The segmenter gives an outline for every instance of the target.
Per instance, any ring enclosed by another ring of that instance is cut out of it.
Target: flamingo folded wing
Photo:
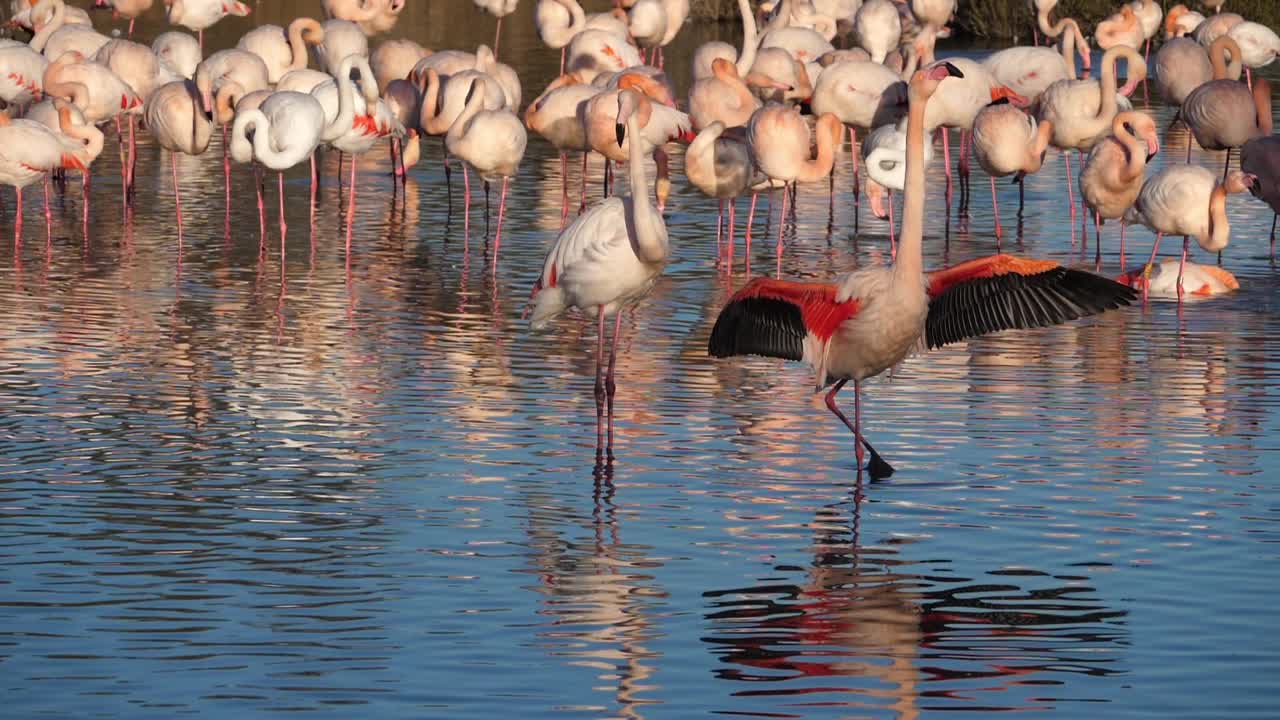
[[[837,286],[831,283],[811,283],[787,281],[761,277],[753,280],[733,296],[718,317],[709,339],[708,352],[713,357],[752,354],[815,363],[821,358],[814,356],[829,339],[840,325],[857,314],[860,302],[856,297],[840,303],[836,300]]]
[[[925,330],[925,344],[931,349],[983,334],[1009,329],[1024,329],[1054,325],[1127,305],[1136,298],[1136,292],[1128,286],[1089,272],[1064,267],[1053,261],[1036,260],[1001,254],[971,261],[928,275],[930,301]]]

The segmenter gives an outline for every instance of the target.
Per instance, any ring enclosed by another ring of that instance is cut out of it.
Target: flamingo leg
[[[853,174],[853,187],[855,218],[855,234],[857,231],[859,222],[860,206],[860,185],[859,158],[856,140],[856,129],[850,126],[849,131],[851,154],[851,159]]]
[[[584,151],[582,158],[581,187],[580,203],[577,214],[581,215],[585,210],[586,205],[585,198],[587,187],[588,163],[588,159],[589,151]]]
[[[356,173],[357,167],[356,156],[353,155],[350,172],[349,195],[347,213],[345,248],[346,255],[349,260],[351,253],[351,248],[352,232],[355,209],[356,187]]]
[[[1185,161],[1186,165],[1191,163],[1191,156],[1193,139],[1193,135],[1188,131]]]
[[[131,202],[134,191],[134,179],[136,167],[136,159],[137,153],[136,149],[135,120],[135,116],[130,115],[128,120],[129,124],[129,143],[128,162],[126,190],[128,200]]]
[[[961,199],[960,206],[967,215],[969,200],[969,181],[970,177],[969,154],[969,134],[967,129],[961,128],[960,133],[960,155],[958,163],[958,173],[960,177],[961,193]]]
[[[607,402],[607,451],[611,457],[613,453],[614,421],[614,405],[616,393],[615,369],[622,313],[620,309],[615,314],[611,347],[605,386]]]
[[[887,189],[888,208],[889,218],[889,230],[890,240],[891,260],[896,260],[896,236],[895,229],[894,206],[892,193],[892,189]]]
[[[469,172],[465,163],[461,163],[462,170],[464,178],[464,238],[469,238],[469,213],[470,197]]]
[[[1222,178],[1223,182],[1226,181],[1229,170],[1231,159],[1232,148],[1228,148],[1226,152],[1226,157],[1224,163],[1223,177]]]
[[[944,169],[946,180],[946,186],[945,195],[947,208],[950,208],[953,194],[952,175],[950,162],[949,141],[949,133],[947,127],[940,127],[939,130],[942,136],[944,155]]]
[[[754,220],[754,216],[758,197],[758,193],[753,192],[744,235],[744,262],[749,271],[750,262],[751,236]]]
[[[597,426],[597,451],[602,447],[604,435],[604,414],[606,395],[604,373],[604,361],[603,356],[605,341],[605,318],[604,305],[599,305],[597,313],[598,336],[596,358],[596,375],[594,389],[594,395],[596,404]]]
[[[230,174],[230,162],[228,154],[227,134],[228,130],[226,124],[221,125],[222,141],[222,157],[224,173],[224,194],[226,221],[229,225],[231,197]]]
[[[23,210],[22,187],[15,187],[16,195],[16,217],[14,229],[14,238],[15,258],[21,246],[21,237],[23,218]]]
[[[86,243],[88,239],[89,201],[90,179],[90,172],[87,167],[82,173],[82,230]]]
[[[560,68],[559,75],[564,75],[565,62],[566,60],[567,46],[562,46],[561,50],[560,63]]]
[[[779,258],[781,257],[783,244],[783,233],[790,195],[788,188],[784,186],[782,190],[782,205],[777,234],[777,242],[776,247]]]
[[[1095,271],[1100,270],[1101,266],[1101,243],[1100,239],[1101,225],[1100,213],[1095,210]]]
[[[861,416],[860,381],[855,380],[854,384],[855,396],[855,421],[851,422],[836,404],[835,397],[848,381],[848,377],[837,381],[830,391],[824,396],[824,401],[828,409],[840,419],[855,435],[855,454],[859,472],[863,470],[864,448],[871,458],[865,467],[873,480],[890,477],[894,471],[891,465],[884,461],[861,433]]]
[[[505,211],[505,200],[508,188],[510,177],[503,177],[500,193],[499,211],[495,235],[493,259],[494,265],[494,270],[496,273],[496,267],[499,247],[500,247],[503,218]]]
[[[177,169],[176,152],[171,152],[171,168],[173,185],[175,197],[175,212],[177,227],[178,243],[180,251],[183,245],[183,227],[181,203]]]
[[[717,265],[723,257],[724,252],[722,240],[723,234],[723,223],[725,207],[725,201],[723,198],[719,200],[719,207],[717,219],[717,230],[716,234],[717,246]]]
[[[285,220],[284,203],[284,196],[283,173],[278,171],[278,189],[279,211],[279,226],[281,242],[281,262],[283,267],[285,252],[285,241],[287,230],[287,225]]]
[[[1119,250],[1120,262],[1120,267],[1123,269],[1126,265],[1126,249],[1125,245],[1126,237],[1126,224],[1121,220],[1120,227],[1120,246]]]
[[[484,191],[485,204],[484,208],[485,228],[484,235],[487,239],[489,233],[490,211],[490,183],[486,180],[482,180],[482,184]]]
[[[567,152],[562,150],[560,153],[560,163],[562,175],[562,206],[561,219],[563,227],[567,219],[569,197],[568,192],[567,167]]]
[[[1072,235],[1072,245],[1074,245],[1074,223],[1076,216],[1076,209],[1074,201],[1074,197],[1071,167],[1069,150],[1063,150],[1063,156],[1066,168],[1067,190],[1069,198],[1070,223]]]
[[[995,177],[990,175],[990,183],[992,195],[995,226],[995,236],[997,240],[997,251],[999,251],[1001,246],[1002,230],[1000,222],[1000,216],[996,190]]]
[[[1179,272],[1177,280],[1177,293],[1179,302],[1181,302],[1184,294],[1184,288],[1183,281],[1184,273],[1189,247],[1189,238],[1184,235],[1183,242],[1183,246],[1179,264]]]
[[[134,26],[136,18],[131,18],[129,24],[127,37],[131,40],[134,30]]]
[[[1252,86],[1251,72],[1250,68],[1246,66],[1245,69],[1245,74],[1248,88],[1251,92]]]
[[[51,236],[52,218],[49,201],[49,177],[47,172],[44,176],[43,186],[44,204],[44,213],[46,221],[46,246],[48,247],[51,243]]]
[[[736,198],[729,199],[729,226],[728,231],[727,258],[728,262],[727,271],[732,274],[732,268],[735,251],[734,242],[735,241],[736,219],[735,215],[736,209]]]
[[[314,151],[310,158],[310,167],[311,175],[309,203],[309,209],[310,227],[314,229],[315,210],[318,175]]]
[[[1273,262],[1275,258],[1275,246],[1276,234],[1277,220],[1280,219],[1280,215],[1276,214],[1273,214],[1273,221],[1270,234],[1270,255]]]
[[[255,165],[254,172],[254,179],[257,203],[260,220],[260,238],[265,242],[265,207],[261,174],[261,169]]]
[[[198,31],[198,46],[201,53],[202,58],[203,56],[203,29]]]
[[[502,17],[498,15],[495,30],[495,34],[493,51],[495,60],[499,57],[500,36],[502,24]]]

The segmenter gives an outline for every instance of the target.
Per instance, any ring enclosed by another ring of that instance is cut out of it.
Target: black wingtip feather
[[[803,356],[803,342],[807,333],[800,310],[795,304],[771,298],[751,297],[729,302],[720,313],[712,330],[708,344],[708,354],[713,357],[724,357],[753,354],[799,361]]]
[[[1054,325],[1125,306],[1136,300],[1137,292],[1128,286],[1086,271],[1061,267],[1032,275],[1012,273],[958,283],[931,300],[926,325],[926,344],[932,349],[975,336],[1007,329],[1021,329]]]

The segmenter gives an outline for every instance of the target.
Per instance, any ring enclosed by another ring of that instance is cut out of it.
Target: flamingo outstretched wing
[[[1128,286],[1086,271],[1064,267],[1053,261],[1029,259],[999,253],[928,274],[930,303],[925,330],[925,344],[931,349],[983,334],[1009,329],[1023,329],[1054,325],[1127,305],[1136,298],[1136,292]]]
[[[812,357],[842,323],[857,314],[861,302],[856,297],[840,303],[836,300],[837,286],[833,283],[798,282],[759,277],[754,279],[734,295],[719,314],[709,340],[708,353],[714,357],[751,354],[815,363],[821,358]]]

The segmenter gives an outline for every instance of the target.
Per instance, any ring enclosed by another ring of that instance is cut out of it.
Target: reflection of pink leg
[[[615,315],[613,333],[611,341],[611,349],[606,380],[607,414],[608,431],[607,448],[608,452],[612,454],[614,430],[614,402],[616,393],[615,370],[617,351],[622,313],[620,308]]]
[[[1002,235],[1002,230],[1000,222],[1000,216],[997,197],[995,180],[994,176],[990,176],[990,182],[993,202],[993,206],[995,221],[995,234],[997,241],[997,249],[999,252],[1000,246],[1000,242]]]

